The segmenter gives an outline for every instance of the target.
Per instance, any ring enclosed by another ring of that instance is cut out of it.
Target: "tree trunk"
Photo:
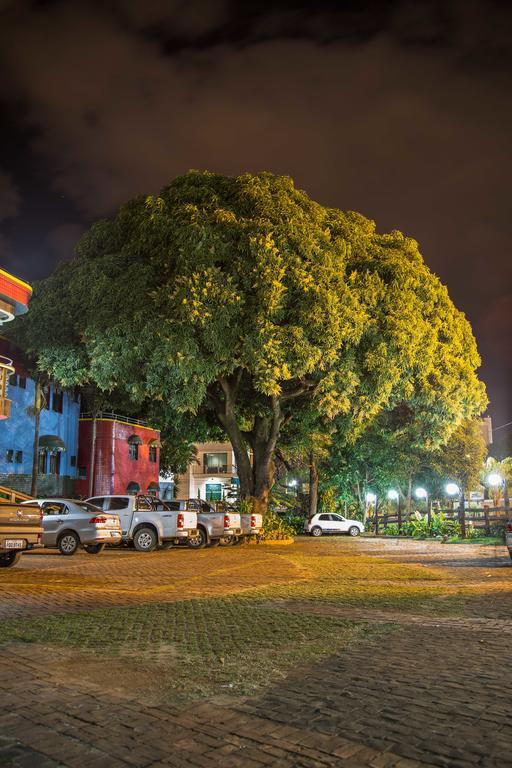
[[[317,464],[313,452],[311,452],[309,459],[309,516],[310,518],[316,515],[318,507],[318,494],[319,476]]]
[[[33,457],[30,495],[35,498],[37,495],[38,476],[39,462],[39,447],[40,425],[40,418],[42,402],[41,401],[42,395],[40,378],[38,377],[35,382],[34,411],[34,432],[33,453]]]
[[[221,378],[218,383],[223,394],[214,389],[209,391],[210,397],[217,419],[229,437],[236,458],[238,475],[240,480],[240,498],[251,500],[255,512],[263,514],[267,512],[270,490],[273,482],[274,468],[274,453],[282,424],[284,420],[278,397],[271,396],[267,416],[256,415],[251,431],[241,432],[235,413],[236,396],[241,373],[229,379]],[[253,454],[252,467],[248,450],[248,444],[252,448]]]

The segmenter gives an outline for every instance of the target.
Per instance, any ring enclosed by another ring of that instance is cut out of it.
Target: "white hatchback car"
[[[314,516],[308,520],[305,527],[305,531],[311,535],[317,537],[327,534],[347,534],[351,536],[357,536],[364,531],[364,525],[359,521],[348,519],[339,514],[332,514],[322,513]]]

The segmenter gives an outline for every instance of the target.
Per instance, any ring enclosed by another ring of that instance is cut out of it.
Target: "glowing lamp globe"
[[[450,482],[446,484],[445,489],[447,494],[450,495],[456,495],[460,493],[460,491],[459,487],[456,483]]]
[[[415,494],[416,498],[421,499],[426,499],[428,494],[427,493],[426,489],[420,487],[415,490]]]
[[[490,486],[497,486],[501,485],[503,481],[501,475],[495,472],[488,474],[487,480]]]
[[[365,497],[367,503],[371,504],[376,502],[376,495],[372,492],[367,492]]]
[[[395,489],[390,489],[387,494],[387,498],[394,501],[398,500],[399,496],[398,491],[394,490]]]

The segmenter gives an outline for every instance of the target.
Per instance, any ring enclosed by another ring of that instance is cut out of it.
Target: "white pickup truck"
[[[188,540],[188,547],[199,549],[205,546],[214,547],[242,536],[242,531],[240,514],[232,510],[217,511],[211,502],[199,499],[189,498],[187,499],[175,499],[163,502],[169,509],[183,511],[194,511],[197,515],[197,536]]]
[[[114,495],[92,497],[86,500],[106,512],[113,512],[120,517],[123,542],[133,544],[136,550],[143,552],[151,552],[158,546],[163,549],[167,549],[176,544],[194,539],[198,536],[197,525],[197,513],[192,510],[182,510],[176,511],[169,509],[165,503],[152,496]]]

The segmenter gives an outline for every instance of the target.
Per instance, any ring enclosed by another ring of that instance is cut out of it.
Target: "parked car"
[[[55,498],[37,500],[22,503],[24,505],[36,504],[41,508],[43,529],[42,542],[44,546],[50,548],[57,547],[63,555],[70,556],[75,554],[81,546],[88,554],[98,554],[103,550],[106,543],[119,543],[121,539],[121,527],[119,517],[115,514],[106,515],[97,507],[87,502],[78,500]]]
[[[91,497],[88,502],[97,506],[105,512],[114,513],[121,518],[122,541],[128,544],[132,544],[139,552],[151,552],[158,546],[165,549],[197,536],[197,513],[193,510],[187,510],[179,511],[169,508],[168,504],[155,497],[140,495],[106,495],[102,496]]]
[[[511,559],[512,557],[512,519],[510,519],[507,524],[506,527],[506,543]]]
[[[242,532],[241,536],[225,536],[221,538],[220,543],[222,545],[240,544],[257,536],[261,533],[263,525],[263,515],[255,513],[245,513],[239,512]],[[238,511],[235,506],[227,502],[223,501],[222,502],[210,503],[216,511],[220,511],[232,513],[237,513]]]
[[[359,521],[348,519],[339,514],[332,514],[322,513],[315,515],[306,522],[305,531],[314,537],[318,537],[327,534],[347,534],[351,536],[357,536],[364,531],[364,525]]]
[[[41,540],[43,533],[41,510],[38,505],[28,502],[31,506],[18,504],[13,502],[0,502],[0,568],[8,568],[13,566],[19,561],[22,552],[42,546]]]
[[[175,499],[163,502],[171,509],[184,511],[188,509],[197,513],[197,536],[188,540],[188,546],[197,549],[207,546],[218,546],[222,541],[227,542],[230,538],[242,537],[242,531],[240,514],[236,512],[223,510],[218,512],[210,501],[190,499]]]

